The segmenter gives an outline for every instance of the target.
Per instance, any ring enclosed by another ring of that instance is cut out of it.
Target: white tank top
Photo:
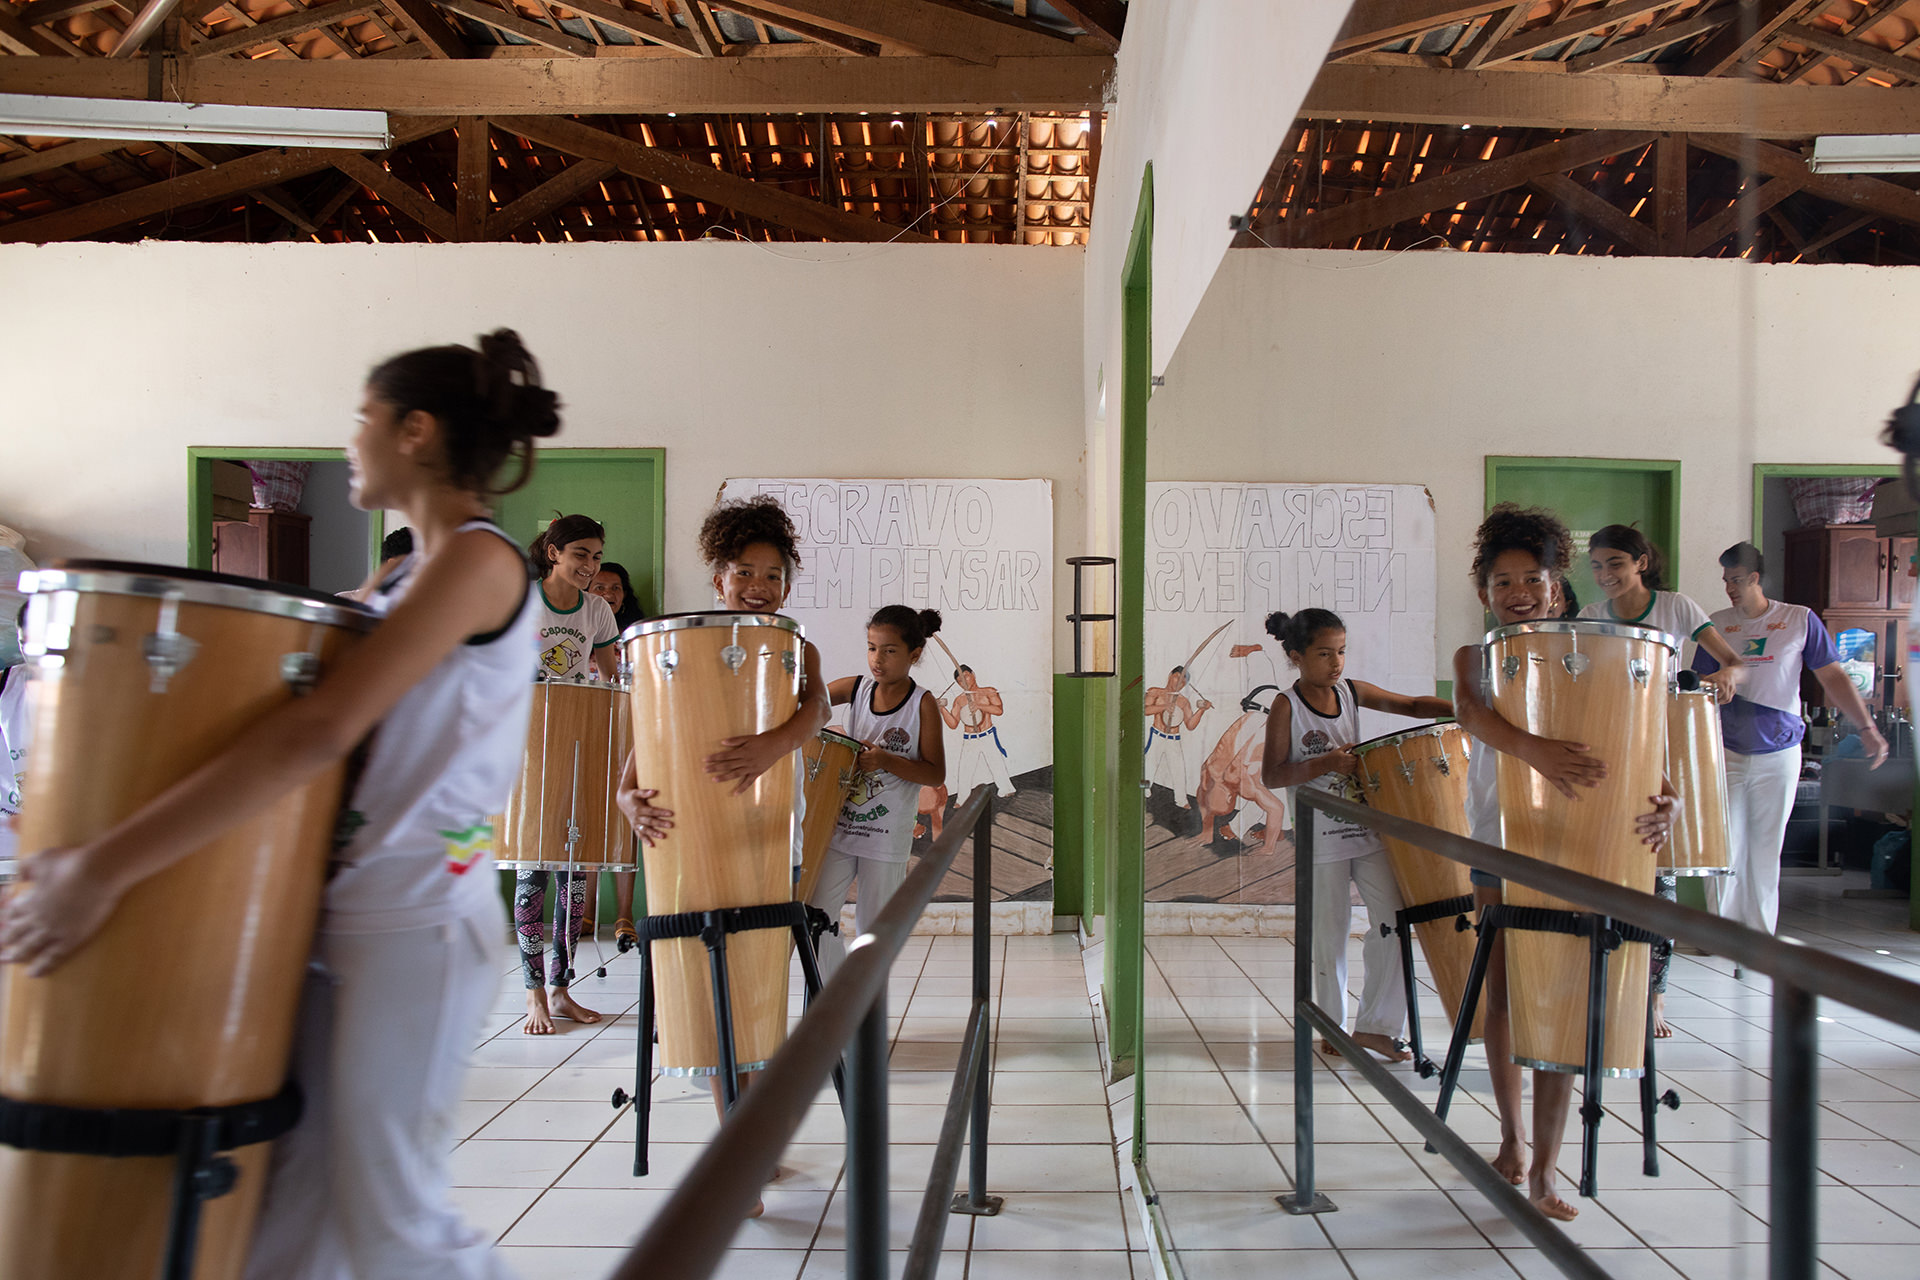
[[[504,629],[462,642],[406,693],[376,729],[336,837],[336,872],[327,887],[322,929],[342,933],[385,932],[450,922],[498,904],[498,890],[492,870],[493,831],[489,816],[502,811],[522,763],[532,691],[529,663],[538,608],[531,578],[519,608]],[[403,597],[419,564],[416,551],[370,594],[368,606],[384,615]],[[476,519],[456,532],[484,529],[519,547],[491,522]]]
[[[846,855],[890,862],[903,862],[909,857],[921,786],[883,771],[857,773],[853,788],[842,809],[829,849]],[[910,760],[920,760],[921,707],[924,695],[917,683],[910,682],[909,691],[898,706],[883,714],[872,705],[877,686],[870,678],[859,677],[849,702],[848,735]]]
[[[1362,740],[1358,706],[1351,681],[1342,681],[1333,688],[1338,709],[1334,716],[1324,715],[1309,706],[1294,685],[1283,692],[1291,707],[1288,762],[1311,760],[1327,753],[1336,746],[1351,747]],[[1341,822],[1315,810],[1314,857],[1315,864],[1350,859],[1384,851],[1384,847],[1370,828]],[[1359,795],[1348,775],[1325,772],[1302,786],[1341,798],[1354,799]]]

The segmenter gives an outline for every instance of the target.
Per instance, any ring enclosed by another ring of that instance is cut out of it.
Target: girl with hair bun
[[[1395,694],[1368,683],[1342,679],[1346,653],[1346,627],[1337,614],[1312,607],[1291,615],[1277,611],[1266,618],[1266,627],[1300,675],[1274,702],[1268,716],[1261,777],[1267,787],[1304,787],[1343,796],[1360,767],[1350,748],[1363,739],[1358,716],[1361,708],[1421,719],[1452,715],[1451,703],[1436,697]],[[1373,926],[1392,921],[1403,905],[1383,843],[1368,827],[1347,824],[1315,810],[1313,833],[1314,894],[1313,903],[1315,1001],[1348,1023],[1347,944],[1352,922],[1350,883],[1358,889]],[[1412,1055],[1398,1042],[1405,1018],[1405,984],[1393,941],[1374,926],[1363,941],[1364,980],[1352,1038],[1389,1061],[1408,1061]],[[1319,1050],[1330,1055],[1335,1050],[1323,1039]]]
[[[922,787],[942,787],[946,775],[942,723],[935,695],[911,679],[911,668],[921,659],[927,640],[941,629],[939,612],[889,604],[876,611],[867,627],[868,676],[843,677],[828,686],[832,704],[849,706],[848,734],[865,745],[857,760],[858,774],[829,843],[810,903],[837,921],[855,880],[859,885],[855,929],[864,934],[905,877]],[[837,933],[822,936],[822,976],[830,978],[846,955]]]
[[[129,887],[188,856],[363,746],[367,755],[340,816],[336,862],[325,887],[315,961],[299,1015],[291,1073],[307,1097],[303,1121],[276,1145],[245,1275],[257,1280],[379,1275],[487,1280],[508,1275],[485,1234],[465,1225],[449,1200],[448,1150],[467,1058],[495,998],[497,944],[506,922],[490,865],[492,827],[520,768],[530,701],[535,596],[521,549],[488,518],[497,472],[518,459],[514,488],[531,472],[535,441],[559,431],[558,403],[516,334],[500,329],[472,348],[455,345],[412,351],[386,360],[369,374],[348,459],[355,507],[403,510],[416,537],[413,551],[362,589],[384,622],[326,671],[312,691],[262,716],[213,760],[88,844],[40,852],[0,909],[0,959],[44,975],[62,963],[103,924]]]

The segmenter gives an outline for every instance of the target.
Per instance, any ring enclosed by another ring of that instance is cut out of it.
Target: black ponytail
[[[1321,631],[1330,629],[1346,631],[1345,623],[1337,614],[1323,608],[1308,608],[1290,615],[1284,612],[1275,612],[1268,615],[1265,621],[1265,627],[1269,635],[1280,642],[1285,653],[1291,655],[1303,654]]]
[[[916,652],[924,648],[926,641],[941,630],[942,618],[938,611],[930,609],[916,611],[905,605],[886,605],[877,610],[868,623],[868,627],[881,626],[893,628],[910,651]]]
[[[541,385],[537,364],[515,331],[502,328],[478,339],[478,350],[457,344],[419,349],[391,357],[373,369],[366,385],[401,418],[415,410],[426,411],[439,420],[450,481],[460,488],[485,495],[509,493],[523,486],[533,473],[535,439],[553,437],[560,429],[559,398]],[[510,457],[522,460],[519,472],[510,485],[495,486],[495,478]]]
[[[599,522],[587,516],[578,514],[561,516],[556,513],[556,518],[528,546],[527,553],[535,578],[544,578],[556,562],[557,556],[549,553],[557,553],[573,542],[590,538],[605,541],[605,529]]]

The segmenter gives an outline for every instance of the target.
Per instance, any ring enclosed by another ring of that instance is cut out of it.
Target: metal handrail
[[[972,1073],[955,1084],[907,1273],[931,1280],[938,1265],[941,1230],[929,1231],[927,1203],[953,1195],[963,1120],[956,1125],[954,1112],[971,1104],[973,1128],[970,1186],[962,1212],[989,1212],[985,1188],[988,1093],[987,1013],[990,918],[988,912],[993,790],[981,784],[968,796],[883,909],[870,931],[850,944],[846,958],[716,1135],[613,1274],[613,1280],[704,1280],[717,1267],[835,1065],[847,1055],[847,1273],[851,1280],[879,1280],[886,1275],[888,1259],[886,1128],[887,987],[892,964],[969,836],[974,840],[974,1008],[957,1075]]]
[[[1920,1031],[1920,984],[1646,893],[1306,788],[1296,791],[1296,896],[1306,907],[1296,907],[1295,1034],[1296,1185],[1294,1195],[1280,1200],[1291,1213],[1319,1213],[1336,1209],[1314,1186],[1312,1029],[1316,1028],[1401,1114],[1564,1274],[1579,1280],[1606,1280],[1607,1274],[1577,1243],[1508,1184],[1393,1073],[1373,1061],[1346,1035],[1340,1019],[1313,1002],[1311,989],[1313,846],[1314,810],[1567,901],[1578,909],[1625,921],[1729,959],[1773,978],[1769,1101],[1769,1280],[1814,1280],[1817,1264],[1817,1108],[1807,1103],[1817,1090],[1817,998],[1822,996]]]

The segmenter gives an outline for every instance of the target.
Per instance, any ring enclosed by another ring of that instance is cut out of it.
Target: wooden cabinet
[[[218,572],[298,586],[310,585],[309,544],[311,516],[295,512],[251,510],[247,521],[217,521],[214,525],[213,569]]]
[[[1896,694],[1904,701],[1904,668],[1907,616],[1915,598],[1915,581],[1907,572],[1920,538],[1879,538],[1871,524],[1813,526],[1786,531],[1782,599],[1814,609],[1834,635],[1850,629],[1865,630],[1874,636],[1874,659],[1879,672],[1896,671],[1902,678]],[[1803,694],[1810,704],[1823,704],[1827,698],[1810,675],[1803,683]],[[1869,702],[1879,703],[1883,689],[1877,683]]]

